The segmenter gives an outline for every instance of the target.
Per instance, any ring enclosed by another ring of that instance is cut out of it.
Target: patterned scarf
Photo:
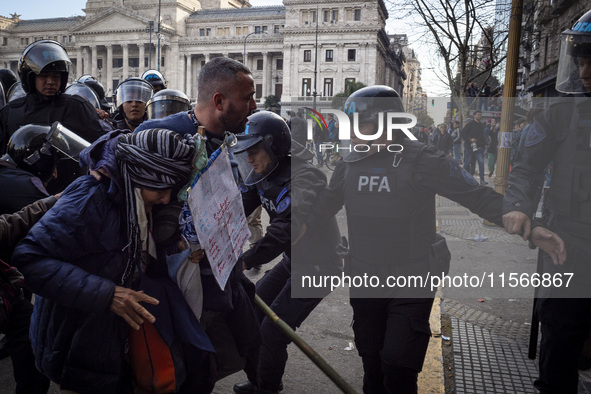
[[[124,182],[128,224],[128,246],[129,258],[121,280],[122,286],[126,282],[135,267],[141,263],[141,245],[140,232],[136,210],[136,199],[134,195],[134,188],[139,188],[153,190],[164,190],[171,189],[176,186],[181,186],[188,181],[192,171],[192,165],[195,149],[195,143],[191,136],[183,137],[178,133],[164,129],[148,129],[135,133],[120,135],[116,145],[115,154]]]

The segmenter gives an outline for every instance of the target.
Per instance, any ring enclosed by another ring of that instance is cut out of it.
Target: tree
[[[341,92],[334,95],[332,101],[332,108],[336,109],[343,108],[344,104],[349,96],[354,92],[367,86],[361,82],[351,82],[346,84],[344,92]]]
[[[281,109],[280,100],[280,98],[275,95],[270,95],[266,97],[263,105],[265,109],[279,114]]]
[[[452,97],[460,97],[458,101],[462,114],[469,110],[467,101],[460,99],[466,96],[466,91],[469,83],[479,81],[483,83],[491,77],[496,67],[503,63],[505,56],[501,54],[501,47],[507,42],[508,32],[494,28],[496,0],[403,0],[403,6],[399,0],[387,0],[393,14],[400,15],[401,9],[405,9],[407,14],[416,30],[422,30],[421,44],[427,45],[435,50],[435,56],[440,61],[441,69],[436,72],[437,77],[450,89]]]

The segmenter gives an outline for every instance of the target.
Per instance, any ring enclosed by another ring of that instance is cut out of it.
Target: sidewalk
[[[531,325],[532,297],[519,299],[507,298],[501,290],[496,296],[477,299],[465,298],[447,298],[444,291],[441,301],[441,311],[443,320],[450,323],[451,331],[450,339],[452,355],[442,367],[445,372],[447,392],[460,393],[536,393],[533,383],[538,376],[537,361],[528,359],[528,347]],[[519,237],[506,234],[502,228],[483,225],[483,220],[465,208],[442,197],[437,198],[437,207],[439,232],[445,236],[452,254],[451,271],[462,272],[482,266],[503,265],[515,271],[536,272],[537,251],[528,249],[527,243]],[[580,372],[579,393],[591,393],[591,371]],[[472,239],[479,234],[489,238],[483,242],[477,242]]]

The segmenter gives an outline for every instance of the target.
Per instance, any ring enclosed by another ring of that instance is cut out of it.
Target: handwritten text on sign
[[[214,275],[221,289],[224,289],[229,276],[246,242],[251,234],[248,228],[247,222],[243,207],[241,195],[235,183],[229,159],[229,153],[225,147],[218,155],[213,154],[213,162],[198,179],[189,192],[188,201],[196,231],[201,244],[204,249],[210,263]]]

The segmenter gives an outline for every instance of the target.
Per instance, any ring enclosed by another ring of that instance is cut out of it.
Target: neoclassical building
[[[9,68],[16,72],[18,60],[25,47],[36,40],[49,38],[61,42],[66,48],[73,64],[72,80],[87,73],[97,77],[110,95],[124,78],[140,75],[149,68],[159,68],[167,80],[168,87],[181,90],[194,100],[197,93],[196,77],[204,63],[215,56],[227,56],[246,63],[253,73],[258,100],[274,93],[284,102],[311,101],[316,90],[318,102],[329,101],[334,94],[344,91],[346,84],[353,81],[368,85],[383,84],[391,86],[402,93],[406,77],[400,52],[393,47],[384,28],[388,15],[383,0],[284,0],[283,6],[252,7],[248,0],[161,0],[161,8],[158,0],[87,0],[83,16],[32,20],[21,20],[18,15],[0,16],[0,67]],[[158,36],[158,14],[162,23]]]

